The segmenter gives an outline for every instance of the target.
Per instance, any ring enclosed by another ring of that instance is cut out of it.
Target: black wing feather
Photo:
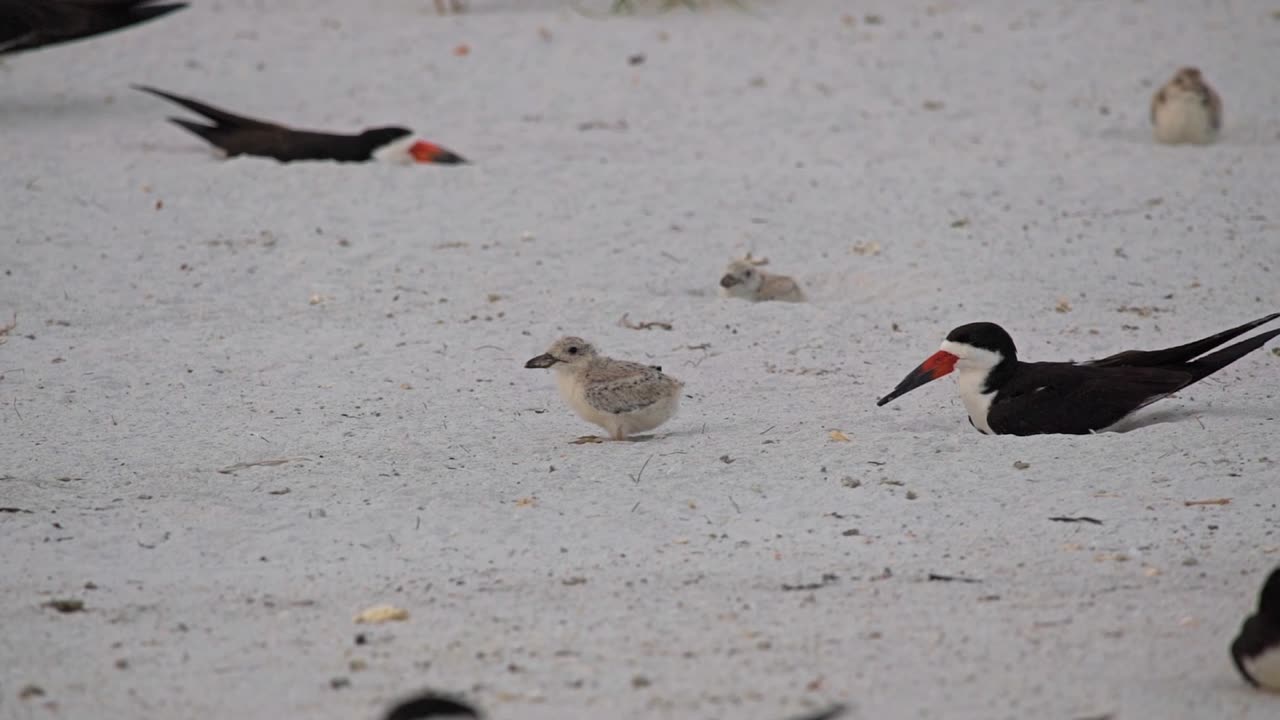
[[[229,112],[209,105],[196,100],[177,95],[148,86],[133,84],[131,88],[157,96],[170,101],[207,118],[223,128],[232,129],[278,129],[282,127],[274,123],[238,115]]]
[[[149,0],[0,0],[0,54],[16,52],[83,39],[118,30],[162,16],[185,7],[185,3],[151,5]]]
[[[134,89],[166,99],[203,116],[215,124],[210,125],[174,118],[168,120],[223,150],[227,156],[248,155],[272,158],[282,162],[305,160],[333,160],[349,162],[364,161],[370,159],[371,149],[361,136],[357,136],[298,130],[267,121],[237,115],[202,102],[143,85],[132,85]]]
[[[1246,669],[1243,661],[1261,654],[1271,646],[1280,642],[1280,629],[1270,625],[1259,615],[1251,615],[1244,623],[1238,635],[1231,646],[1232,659],[1241,675],[1251,686],[1258,687],[1259,683]]]
[[[1149,351],[1130,350],[1083,364],[1097,367],[1157,367],[1189,363],[1193,359],[1226,342],[1255,328],[1280,317],[1280,313],[1276,313],[1205,338],[1182,345],[1165,349]]]
[[[988,424],[998,434],[1029,435],[1046,433],[1085,434],[1100,430],[1114,424],[1129,414],[1186,386],[1196,379],[1190,371],[1167,368],[1139,368],[1125,367],[1103,368],[1062,363],[1023,363],[1015,377],[1001,387],[988,412]]]

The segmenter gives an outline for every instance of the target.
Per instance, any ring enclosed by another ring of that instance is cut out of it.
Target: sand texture
[[[196,0],[195,7],[128,33],[4,59],[0,69],[0,326],[0,422],[0,688],[0,718],[374,719],[394,698],[426,686],[462,693],[498,720],[651,719],[779,720],[842,701],[853,719],[1276,719],[1280,700],[1248,689],[1234,671],[1226,648],[1280,554],[1280,362],[1275,342],[1196,386],[1141,412],[1126,431],[1087,436],[984,437],[971,428],[949,377],[878,409],[875,404],[957,324],[990,319],[1010,330],[1025,360],[1068,360],[1178,344],[1280,310],[1280,99],[1274,2],[771,1],[616,18],[587,17],[551,0],[472,0],[470,13],[441,17],[416,0]],[[401,123],[475,161],[463,168],[217,160],[202,142],[164,121],[184,111],[127,87],[142,82],[261,118],[338,131]],[[570,445],[593,431],[558,398],[552,373],[521,366],[566,334],[584,336],[610,356],[653,364],[686,383],[680,413],[645,442]],[[1156,146],[1147,121],[1150,94],[1183,64],[1197,64],[1225,99],[1225,133],[1209,147]],[[724,265],[749,250],[802,284],[808,303],[753,303],[718,297]],[[379,604],[408,611],[408,619],[369,624],[352,619]],[[70,598],[85,605],[66,614],[44,604]]]

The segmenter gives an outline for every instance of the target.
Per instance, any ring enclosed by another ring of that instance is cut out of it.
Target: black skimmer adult
[[[1276,313],[1203,339],[1172,348],[1149,351],[1130,350],[1089,362],[1019,362],[1013,340],[1003,328],[989,321],[964,325],[951,330],[941,347],[876,404],[881,406],[916,388],[957,370],[959,392],[972,424],[984,434],[1086,434],[1107,428],[1135,411],[1188,386],[1224,368],[1280,334],[1280,330],[1271,330],[1204,356],[1207,351],[1280,316]]]
[[[186,7],[186,3],[151,4],[151,0],[0,0],[0,54],[18,52],[78,40],[121,29],[150,20]]]
[[[340,162],[363,162],[374,160],[400,164],[418,163],[463,164],[467,162],[464,158],[442,147],[416,137],[411,130],[400,127],[384,127],[369,129],[353,135],[298,130],[270,122],[239,116],[192,99],[179,96],[147,86],[133,85],[135,89],[169,100],[207,118],[212,125],[170,117],[171,122],[193,133],[221,150],[229,157],[244,155],[267,157],[283,162],[310,160],[328,160]]]
[[[1237,668],[1246,681],[1253,686],[1280,692],[1280,566],[1270,574],[1260,594],[1257,613],[1247,618],[1231,647],[1232,656]]]

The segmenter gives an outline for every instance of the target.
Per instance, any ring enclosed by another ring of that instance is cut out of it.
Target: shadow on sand
[[[1125,433],[1161,424],[1195,421],[1204,427],[1202,419],[1216,417],[1250,417],[1263,420],[1275,418],[1276,413],[1262,408],[1197,408],[1183,407],[1139,413],[1123,420],[1104,431]]]

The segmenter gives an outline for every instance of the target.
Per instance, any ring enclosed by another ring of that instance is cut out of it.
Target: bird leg
[[[605,442],[605,438],[592,435],[588,435],[584,436],[581,436],[569,443],[572,444],[579,445],[588,444],[599,444]]]

